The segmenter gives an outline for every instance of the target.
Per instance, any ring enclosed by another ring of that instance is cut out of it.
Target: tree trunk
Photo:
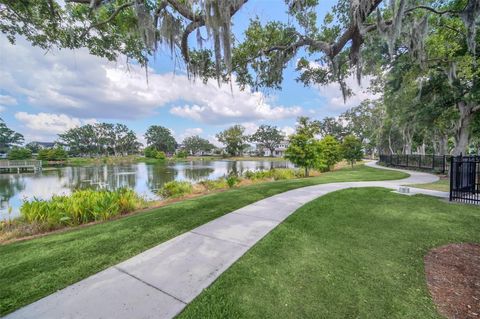
[[[273,148],[269,148],[270,152],[270,157],[274,157],[274,152],[275,148],[271,149]]]
[[[308,167],[303,168],[305,169],[305,177],[309,177],[309,171]]]
[[[391,129],[390,127],[388,138],[388,144],[390,152],[390,155],[393,155],[394,153],[392,146],[391,135]]]
[[[439,141],[437,154],[440,155],[447,155],[448,153],[448,135],[441,135]]]
[[[453,151],[453,155],[457,156],[461,154],[465,154],[470,141],[470,125],[473,119],[474,115],[474,109],[472,104],[469,104],[462,101],[462,102],[457,103],[457,108],[459,111],[459,118],[455,126],[455,146]]]
[[[408,155],[412,154],[412,138],[409,130],[407,129],[409,128],[404,128],[403,132],[404,146],[403,153]]]

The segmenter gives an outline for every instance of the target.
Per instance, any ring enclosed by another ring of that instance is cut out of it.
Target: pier
[[[0,172],[3,173],[9,173],[14,172],[18,173],[31,171],[36,172],[41,170],[42,168],[42,161],[38,160],[0,160]]]

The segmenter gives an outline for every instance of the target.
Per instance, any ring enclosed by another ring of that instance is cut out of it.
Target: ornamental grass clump
[[[79,190],[69,195],[54,196],[48,200],[34,199],[25,201],[20,209],[21,215],[26,222],[32,224],[38,224],[45,228],[51,229],[63,226],[73,226],[95,221],[107,220],[116,216],[134,211],[142,206],[143,199],[130,189],[123,188],[114,191],[104,190]]]
[[[222,178],[215,180],[204,180],[198,183],[201,185],[208,191],[223,189],[227,188],[228,186],[226,179]]]
[[[293,179],[297,177],[296,174],[296,172],[292,169],[274,169],[270,171],[272,176],[274,180],[280,180]]]
[[[167,198],[174,198],[179,197],[190,194],[193,192],[193,187],[191,183],[184,181],[172,181],[164,184],[162,188],[161,188],[159,192],[162,197]]]

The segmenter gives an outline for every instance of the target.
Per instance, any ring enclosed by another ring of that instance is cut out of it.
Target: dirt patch
[[[463,243],[461,244],[451,244],[431,250],[425,257],[425,267],[427,283],[430,292],[440,314],[448,318],[457,319],[471,318],[480,319],[480,244]]]

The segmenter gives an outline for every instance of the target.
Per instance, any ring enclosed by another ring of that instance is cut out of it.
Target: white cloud
[[[95,123],[96,119],[90,119],[86,120],[73,117],[63,114],[41,113],[35,114],[31,114],[24,112],[15,112],[15,118],[27,129],[25,135],[28,140],[43,140],[47,139],[49,140],[56,139],[58,134],[63,133],[69,129],[83,125]]]
[[[281,132],[282,130],[283,132],[287,137],[291,135],[295,132],[295,128],[294,128],[290,126],[283,126],[285,127],[281,128]]]
[[[4,111],[5,111],[6,108],[2,106],[0,106],[0,113]]]
[[[259,126],[255,123],[251,122],[245,122],[240,124],[245,128],[245,130],[244,134],[249,135],[250,135],[254,134],[257,130]]]
[[[196,103],[173,107],[170,111],[172,114],[191,119],[205,123],[231,123],[241,121],[247,121],[264,119],[269,120],[275,120],[287,118],[293,118],[299,115],[302,111],[300,107],[296,106],[292,107],[272,106],[262,93],[258,92],[251,93],[247,91],[241,91],[239,87],[233,86],[232,92],[228,86],[223,86],[219,88],[213,82],[203,86],[202,90],[198,90],[192,93],[190,97]]]
[[[8,106],[13,106],[18,104],[17,100],[13,97],[8,95],[1,95],[0,93],[0,108],[1,108],[5,109],[7,105]]]
[[[201,128],[187,128],[183,133],[177,136],[176,137],[177,142],[181,143],[185,138],[197,135],[201,135],[203,133],[203,129]]]
[[[60,113],[79,118],[132,119],[155,115],[156,109],[176,104],[171,110],[172,114],[206,123],[225,123],[267,119],[271,120],[294,117],[301,112],[301,107],[285,107],[272,105],[261,93],[253,93],[242,91],[234,84],[231,90],[229,85],[218,86],[214,80],[206,84],[201,81],[192,82],[184,75],[176,75],[172,73],[159,74],[150,69],[147,82],[144,70],[135,65],[128,66],[124,63],[115,63],[90,55],[86,49],[53,51],[46,53],[40,49],[32,46],[22,39],[18,39],[17,44],[13,46],[6,41],[0,41],[0,48],[2,64],[0,71],[0,87],[11,95],[24,97],[29,105],[46,112]]]

